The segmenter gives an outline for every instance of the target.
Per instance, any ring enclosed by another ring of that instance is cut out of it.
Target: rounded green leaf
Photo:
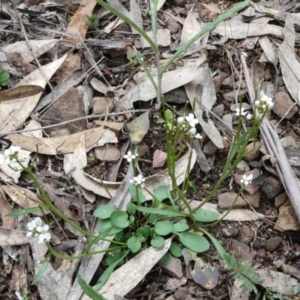
[[[152,232],[151,228],[148,226],[145,226],[138,228],[136,232],[138,233],[136,234],[146,237],[148,237]]]
[[[219,214],[216,212],[202,209],[198,209],[193,215],[196,221],[203,222],[212,222],[216,221],[219,217]]]
[[[182,219],[180,220],[176,223],[174,225],[174,232],[181,232],[186,231],[189,227],[187,223],[187,220],[186,219]]]
[[[110,218],[111,222],[112,222],[113,226],[120,228],[125,228],[129,226],[128,215],[126,212],[122,211],[115,211],[111,214]]]
[[[136,186],[132,184],[129,185],[129,190],[131,195],[134,202],[140,203],[144,203],[146,200],[146,199],[141,189]]]
[[[193,251],[199,253],[204,252],[208,250],[210,245],[206,238],[196,233],[190,232],[184,232],[180,233],[177,233],[177,237],[178,236],[180,241],[184,246]]]
[[[137,236],[133,236],[127,240],[127,245],[129,249],[130,249],[132,253],[134,253],[138,252],[141,248],[141,243],[138,237]]]
[[[136,205],[131,202],[129,202],[126,207],[126,212],[127,210],[128,214],[133,215],[136,213]]]
[[[113,205],[109,205],[103,204],[105,205],[102,205],[95,210],[93,214],[94,216],[102,219],[106,219],[110,218],[111,214],[116,210]]]
[[[170,221],[158,221],[155,225],[155,232],[159,235],[163,235],[161,236],[167,235],[174,231],[174,224]]]
[[[162,201],[169,198],[170,196],[169,190],[169,186],[159,186],[159,187],[155,189],[154,194],[155,198],[159,201]]]
[[[158,263],[161,265],[165,266],[166,265],[170,262],[171,257],[170,253],[167,252],[159,261]]]
[[[113,235],[122,231],[124,229],[113,226],[113,225],[110,219],[104,219],[106,220],[101,220],[100,225],[99,223],[98,230],[102,233],[103,233],[107,235]]]
[[[157,215],[153,214],[150,214],[149,217],[149,221],[151,224],[155,224],[157,221]]]
[[[171,254],[175,257],[181,257],[182,255],[182,250],[176,243],[172,243],[169,250]]]
[[[164,241],[166,241],[160,236],[155,236],[151,241],[151,245],[155,248],[159,248],[163,246],[164,245]]]

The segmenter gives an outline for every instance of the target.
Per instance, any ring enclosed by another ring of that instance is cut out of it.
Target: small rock
[[[210,140],[204,147],[203,149],[203,153],[209,155],[210,155],[210,156],[215,154],[218,148],[216,147],[214,143]]]
[[[223,193],[218,195],[218,206],[223,209],[227,209],[229,208],[236,197],[237,195],[236,193],[228,192],[227,193]],[[247,204],[244,199],[239,196],[233,208],[240,208],[246,206]]]
[[[278,117],[287,119],[291,119],[298,111],[298,109],[294,102],[290,99],[289,95],[285,92],[278,92],[275,96],[274,100],[274,104],[273,109],[274,113],[278,115]],[[288,113],[285,117],[285,115],[288,111]]]
[[[229,226],[226,227],[222,229],[223,236],[226,237],[236,237],[238,235],[239,231],[237,228],[229,225]]]
[[[175,291],[174,296],[176,300],[180,300],[185,299],[188,294],[188,292],[186,288],[181,287],[179,288]]]
[[[156,150],[155,151],[153,157],[152,167],[154,168],[158,168],[163,167],[167,159],[167,154],[164,152],[158,149]]]
[[[62,122],[85,116],[85,113],[83,109],[83,104],[82,97],[80,96],[75,88],[71,88],[57,99],[45,113],[41,119],[41,124],[44,126],[51,125]],[[86,121],[82,120],[73,122],[64,126],[53,127],[45,130],[47,132],[51,134],[54,133],[61,136],[82,131],[85,127]]]
[[[165,96],[165,101],[169,103],[182,104],[186,104],[188,101],[188,97],[184,88],[178,88],[166,93],[165,92],[164,98]]]
[[[102,114],[111,112],[114,107],[114,105],[111,99],[107,97],[94,97],[92,100],[93,115],[94,114]]]
[[[265,247],[265,239],[260,238],[256,238],[253,244],[253,247],[254,249],[258,249],[262,247]]]
[[[234,91],[227,92],[223,94],[224,99],[231,102],[238,98],[238,99],[243,98],[245,94],[245,90],[241,90],[237,89],[238,90],[232,90]]]
[[[242,160],[242,161],[239,162],[237,166],[237,170],[241,172],[246,172],[250,170],[250,168],[247,162],[246,162]]]
[[[172,17],[168,17],[167,21],[168,27],[169,31],[170,29],[171,34],[174,34],[178,32],[181,28],[180,24],[173,18]]]
[[[251,184],[250,184],[246,186],[244,190],[250,194],[250,195],[254,195],[260,188],[260,186]],[[250,171],[243,173],[247,176],[249,176],[251,173],[253,176],[253,180],[257,177],[259,176],[259,171],[258,169],[254,169]],[[234,176],[234,179],[237,184],[241,185],[241,181],[243,174],[239,174]]]
[[[295,212],[289,201],[286,201],[279,209],[279,215],[274,227],[274,229],[279,231],[281,232],[291,230],[295,231],[299,231],[300,229],[300,225],[295,214]]]
[[[212,108],[212,110],[217,116],[222,117],[222,116],[224,112],[224,106],[225,105],[222,104],[218,105]]]
[[[109,162],[115,162],[119,160],[120,156],[120,152],[114,145],[110,145],[108,144],[103,146],[97,147],[94,149],[95,155],[96,158],[102,161]]]
[[[276,208],[280,207],[287,199],[288,198],[286,192],[284,192],[275,197],[275,202],[274,204]]]
[[[260,204],[260,197],[261,193],[262,192],[258,191],[252,195],[246,192],[244,192],[244,196],[247,202],[248,200],[249,204],[255,208],[259,208]]]
[[[256,142],[249,143],[245,149],[245,160],[250,161],[252,161],[258,158],[260,154],[260,142],[256,141]]]
[[[175,257],[171,256],[169,263],[166,265],[162,266],[162,269],[172,276],[177,278],[181,278],[183,275],[182,267],[181,262],[181,260]]]
[[[227,76],[227,74],[222,72],[220,73],[222,74],[216,75],[217,76],[213,77],[213,81],[215,88],[215,89],[217,93],[220,89],[221,85],[223,81]]]
[[[186,0],[173,0],[174,5],[184,7],[186,3]]]
[[[282,240],[282,238],[277,236],[278,237],[269,238],[271,239],[266,240],[265,245],[266,249],[271,252],[272,252],[281,244]]]
[[[267,199],[273,199],[283,190],[283,186],[280,180],[277,178],[273,176],[268,176],[270,177],[265,178],[264,182],[261,188],[261,189],[266,195]]]
[[[266,249],[262,247],[261,249],[260,247],[257,253],[258,257],[263,258],[266,256]]]
[[[251,241],[253,240],[254,236],[254,231],[247,225],[243,224],[240,229],[240,241],[243,243],[247,244]]]
[[[245,244],[233,239],[232,242],[230,252],[231,254],[235,255],[239,262],[242,263],[250,265],[252,265],[254,254],[253,252],[252,254],[250,247]]]
[[[183,277],[179,279],[175,278],[170,278],[164,286],[164,289],[167,290],[174,290],[179,288],[180,286],[184,285],[187,281],[188,280],[184,277]]]

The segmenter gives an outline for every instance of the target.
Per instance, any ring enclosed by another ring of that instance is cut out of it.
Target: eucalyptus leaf
[[[126,212],[117,210],[118,211],[115,211],[111,214],[110,219],[112,223],[113,226],[120,228],[125,228],[129,226],[128,214]]]
[[[203,222],[213,222],[219,219],[219,214],[213,211],[206,210],[199,208],[193,215],[196,221]]]
[[[174,224],[170,221],[166,220],[168,221],[158,221],[155,225],[155,230],[156,234],[164,236],[169,234],[174,231]]]
[[[186,247],[191,250],[195,252],[200,253],[204,252],[208,250],[210,245],[206,238],[199,234],[192,232],[183,232],[181,233],[177,233],[177,237],[178,236],[181,243]]]
[[[94,216],[102,219],[106,219],[110,218],[111,214],[116,210],[114,206],[106,204],[103,204],[95,210],[93,214]]]

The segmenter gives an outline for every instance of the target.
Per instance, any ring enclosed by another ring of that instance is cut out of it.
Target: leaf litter
[[[222,154],[226,155],[235,127],[235,117],[230,110],[231,104],[229,100],[220,100],[219,96],[236,88],[222,82],[217,95],[214,79],[216,70],[224,73],[235,82],[238,90],[245,79],[239,55],[242,51],[255,61],[252,49],[261,54],[262,74],[259,80],[253,79],[256,89],[265,88],[273,96],[280,90],[286,89],[295,103],[299,104],[299,88],[297,70],[299,52],[297,46],[297,29],[300,24],[297,7],[291,0],[284,4],[265,7],[263,3],[255,3],[249,10],[221,23],[188,51],[163,78],[163,94],[184,86],[186,91],[186,100],[193,108],[206,138],[200,142],[201,154],[191,149],[177,162],[178,184],[182,182],[188,157],[192,152],[192,165],[196,162],[196,153],[201,159],[197,159],[202,174],[193,174],[199,187],[196,204],[207,195],[204,189],[199,188],[208,182],[212,184],[222,166],[216,167],[213,162],[221,163]],[[15,37],[14,42],[1,48],[2,53],[12,54],[29,63],[37,58],[43,62],[42,68],[32,72],[17,84],[15,80],[9,83],[11,89],[0,95],[1,133],[4,141],[20,147],[30,155],[38,147],[40,166],[43,167],[43,157],[51,155],[55,158],[62,155],[64,160],[63,167],[56,161],[57,168],[63,168],[76,182],[77,187],[109,199],[121,209],[129,199],[126,181],[130,173],[119,161],[121,169],[118,180],[106,181],[104,177],[99,179],[84,170],[88,166],[87,153],[92,153],[92,149],[106,143],[119,143],[126,138],[115,118],[98,121],[100,127],[80,129],[76,133],[59,136],[24,136],[13,132],[24,127],[30,119],[41,119],[38,111],[42,108],[39,103],[44,89],[44,97],[53,92],[52,100],[44,102],[43,107],[59,97],[46,86],[50,81],[63,86],[63,80],[81,68],[84,61],[81,49],[62,55],[69,46],[61,47],[57,40],[66,33],[66,38],[61,42],[83,47],[85,38],[100,39],[94,32],[89,32],[85,15],[92,15],[97,1],[82,1],[81,5],[72,18],[65,33],[60,29],[42,40],[29,40],[30,48],[27,41],[18,41]],[[116,103],[115,112],[133,108],[141,100],[148,109],[148,102],[156,96],[150,81],[146,77],[140,82],[126,84],[128,76],[132,70],[143,75],[141,71],[133,65],[121,73],[115,69],[116,65],[126,65],[122,58],[127,50],[124,43],[123,48],[115,49],[112,56],[103,55],[104,61],[95,74],[102,74],[92,85],[95,91],[106,95]],[[287,181],[293,171],[281,164],[285,159],[279,159],[281,166],[272,174],[277,174],[291,201],[292,206],[286,201],[279,211],[283,211],[285,207],[290,207],[282,218],[280,213],[275,227],[267,220],[276,220],[276,209],[270,199],[263,198],[258,209],[233,209],[227,217],[223,225],[229,228],[229,221],[255,221],[251,226],[257,227],[258,236],[250,241],[255,244],[258,239],[270,240],[276,233],[273,229],[283,231],[282,237],[286,238],[286,230],[299,230],[299,211],[293,199],[294,190],[290,188]],[[81,274],[90,281],[102,259],[100,255],[68,264],[63,262],[57,270],[49,266],[47,275],[38,284],[39,294],[42,299],[51,299],[59,297],[66,299],[79,299],[81,295],[80,287],[72,279],[78,265]],[[222,7],[208,3],[200,13],[198,6],[192,7],[171,5],[173,17],[183,23],[179,33],[170,36],[172,42],[185,41],[204,25],[211,21],[212,13],[219,14]],[[143,253],[138,265],[125,264],[114,276],[118,279],[121,274],[127,282],[112,281],[116,288],[108,298],[112,300],[114,291],[124,297],[138,282],[143,279],[163,254],[163,250],[153,254],[154,261],[147,261]],[[132,143],[141,145],[150,138],[150,146],[155,143],[161,146],[152,133],[154,129],[152,117],[149,111],[134,119],[129,126],[134,131],[130,133]],[[8,194],[8,200],[1,196],[1,205],[8,212],[7,202],[14,201],[21,207],[27,208],[33,205],[32,199],[38,200],[38,194],[27,188],[4,184],[2,189]],[[28,238],[1,213],[3,227],[1,227],[1,247],[29,243]],[[277,133],[268,126],[269,137],[277,143],[276,134],[293,136],[298,146],[299,123],[296,114],[290,124],[284,116],[280,121],[272,114],[271,120],[276,126]],[[169,185],[167,170],[161,169],[154,177],[146,161],[154,159],[148,154],[144,159],[143,166],[149,175],[145,181],[151,191],[163,181]],[[105,12],[100,10],[104,18],[104,32],[113,36],[116,41],[126,39],[130,33],[127,29],[119,30],[120,22],[106,19]],[[142,13],[135,1],[130,1],[130,9],[117,1],[108,1],[142,26]],[[298,248],[299,241],[292,235],[294,242],[287,257],[285,253],[289,240],[285,238],[274,254],[288,260]],[[47,250],[31,242],[36,271]],[[264,252],[264,247],[258,247],[255,263],[258,268],[263,266],[263,259],[272,259],[272,254]],[[212,57],[208,63],[194,57],[193,66],[186,55],[202,55],[208,48]],[[231,65],[223,61],[218,49],[221,44],[232,56]],[[217,115],[212,109],[223,101],[226,113],[233,117],[225,119],[224,114]],[[215,145],[220,156],[202,151],[209,140]],[[278,221],[291,218],[294,212],[295,227],[288,227]],[[283,284],[279,279],[273,287],[265,283],[263,287],[286,293],[286,289],[275,289]],[[94,62],[101,58],[93,43],[88,43],[89,51],[93,50]],[[214,289],[218,295],[226,295],[228,289],[220,284]],[[4,13],[16,20],[15,12],[6,3]],[[197,265],[197,281],[205,282],[200,265]],[[207,209],[223,214],[215,203],[208,203]],[[267,143],[267,149],[282,158],[285,152],[279,147],[279,154]],[[245,163],[252,168],[259,166],[259,161],[255,159]],[[49,187],[48,193],[54,192],[53,199],[60,201],[57,190]],[[6,174],[23,185],[30,185],[22,176],[18,179]],[[243,234],[241,228],[238,237],[231,235],[232,242],[242,239]],[[105,249],[110,245],[107,241],[97,245],[98,249]],[[168,8],[161,0],[158,7],[162,13]],[[260,269],[259,274],[267,282],[268,273]],[[62,207],[74,220],[77,215]],[[48,7],[37,4],[37,9],[47,11]],[[10,67],[13,76],[23,75]],[[133,268],[137,272],[131,277],[126,276]],[[79,84],[80,80],[72,80],[70,87]],[[284,29],[273,20],[285,22]],[[85,206],[89,217],[91,208],[87,202]],[[56,243],[63,243],[63,238],[56,236]],[[234,285],[233,295],[238,295],[239,289]],[[281,73],[275,67],[279,58]],[[169,35],[170,29],[166,26],[163,30]],[[27,290],[26,281],[20,289]],[[24,193],[30,195],[24,203]],[[235,40],[246,39],[239,45]],[[162,57],[168,57],[168,52],[162,53]],[[145,266],[144,273],[137,268]],[[262,224],[266,231],[259,232]],[[249,250],[251,245],[246,243],[245,247]],[[85,261],[89,261],[89,267],[85,267]],[[109,163],[104,163],[105,168],[109,168]],[[38,123],[35,128],[43,129]],[[239,99],[234,97],[234,102],[238,103]],[[292,181],[298,186],[298,179]],[[212,281],[214,287],[216,282],[219,278]],[[65,288],[60,290],[63,281]],[[169,41],[163,45],[169,47]],[[273,82],[279,82],[279,88]],[[226,189],[232,188],[229,183]],[[78,112],[74,111],[74,119]]]

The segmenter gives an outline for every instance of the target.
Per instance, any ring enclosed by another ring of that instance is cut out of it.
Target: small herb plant
[[[174,60],[187,50],[200,37],[228,18],[235,12],[244,8],[251,3],[247,0],[240,3],[221,15],[182,47],[168,60],[164,66],[160,67],[159,52],[155,34],[153,42],[143,30],[120,12],[102,0],[98,0],[99,4],[126,22],[144,37],[150,45],[155,55],[158,76],[154,80],[140,52],[136,52],[136,57],[145,70],[157,93],[158,108],[162,106],[164,116],[157,121],[165,126],[166,138],[167,162],[168,173],[171,180],[170,186],[160,186],[152,194],[145,186],[146,180],[140,172],[138,166],[138,153],[132,150],[123,157],[134,166],[135,176],[130,180],[129,190],[133,201],[127,204],[126,211],[120,210],[110,205],[102,205],[95,210],[94,216],[101,219],[98,229],[100,235],[94,235],[70,220],[53,205],[34,173],[33,167],[34,159],[29,167],[23,166],[18,147],[7,149],[0,157],[0,163],[7,164],[16,170],[20,168],[28,174],[37,188],[43,199],[43,203],[34,208],[19,210],[8,215],[13,216],[28,214],[36,210],[43,210],[47,209],[82,233],[86,239],[86,248],[83,254],[75,256],[63,255],[55,251],[51,245],[51,233],[46,216],[30,220],[27,225],[27,237],[38,238],[39,243],[46,243],[49,251],[42,266],[32,282],[35,283],[42,277],[49,263],[51,256],[70,260],[105,252],[105,262],[107,266],[95,287],[90,287],[78,273],[77,280],[88,296],[94,299],[105,299],[95,291],[99,290],[116,268],[123,263],[128,255],[133,255],[146,248],[152,246],[158,248],[162,247],[166,238],[172,237],[172,243],[168,253],[162,261],[167,262],[170,254],[179,258],[182,254],[182,249],[186,248],[196,253],[207,251],[212,243],[234,277],[241,279],[247,288],[257,293],[256,285],[259,283],[259,279],[251,267],[242,265],[232,256],[226,253],[222,246],[209,232],[209,227],[217,224],[221,219],[217,213],[203,209],[203,205],[211,200],[215,195],[222,183],[233,174],[238,164],[243,158],[250,139],[256,139],[263,118],[273,105],[272,100],[262,92],[255,103],[253,116],[246,113],[240,106],[236,112],[239,117],[239,124],[221,176],[204,201],[197,208],[192,209],[186,196],[189,188],[197,189],[189,179],[190,164],[187,165],[185,180],[180,186],[177,185],[176,162],[190,146],[191,139],[201,139],[201,135],[197,131],[198,121],[192,113],[176,117],[176,112],[166,108],[161,90],[162,76]],[[151,16],[153,33],[157,32],[157,0],[151,2]],[[93,251],[93,246],[102,240],[111,242],[111,248],[99,251]],[[246,186],[251,183],[252,177],[244,175],[239,186],[239,192],[231,207]],[[98,27],[99,20],[94,15],[87,20],[89,27]],[[252,127],[244,131],[244,124],[252,118]],[[152,201],[146,201],[145,193],[150,193]]]
[[[8,80],[10,76],[9,73],[3,70],[1,70],[0,73],[0,89],[1,91],[2,87],[7,85]]]

